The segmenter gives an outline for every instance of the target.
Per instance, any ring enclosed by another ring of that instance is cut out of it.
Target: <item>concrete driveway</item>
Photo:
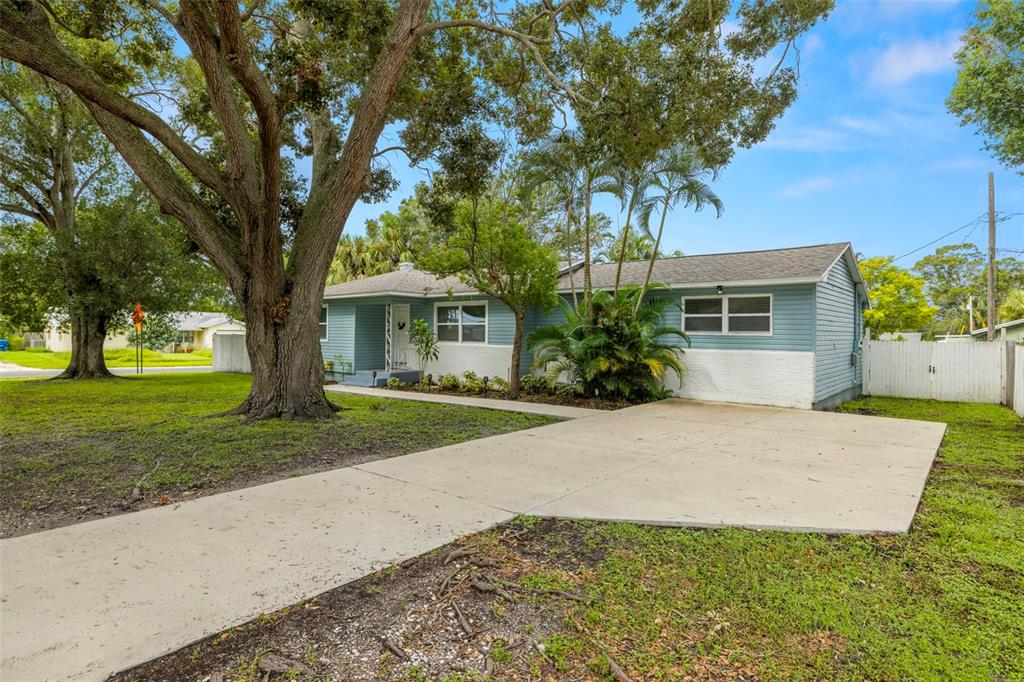
[[[546,516],[630,521],[666,525],[712,527],[731,526],[840,533],[907,532],[928,472],[946,429],[944,424],[837,413],[719,403],[669,400],[488,439],[361,465],[359,469],[512,512]]]
[[[0,541],[0,680],[96,680],[222,630],[513,517],[519,513],[713,527],[724,525],[837,532],[906,532],[944,429],[943,424],[784,409],[673,401],[665,401],[308,476]]]

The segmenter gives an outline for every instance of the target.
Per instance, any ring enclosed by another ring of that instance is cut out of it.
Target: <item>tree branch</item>
[[[339,162],[328,169],[322,182],[314,184],[303,216],[296,231],[287,272],[298,287],[315,289],[296,292],[302,297],[321,296],[321,286],[345,222],[354,204],[367,188],[372,154],[387,121],[387,111],[395,91],[422,34],[420,30],[431,0],[402,0],[396,13],[396,18],[387,42],[381,51],[361,95]]]
[[[463,19],[459,20],[449,20],[424,24],[416,31],[421,35],[430,32],[455,28],[472,28],[500,35],[516,41],[526,48],[537,65],[550,83],[574,101],[592,103],[581,95],[571,86],[560,79],[552,70],[544,58],[539,46],[551,43],[551,39],[541,38],[499,25],[473,19]]]
[[[135,127],[95,103],[85,103],[110,141],[156,199],[163,212],[176,218],[183,223],[189,236],[225,276],[236,295],[244,292],[245,261],[239,250],[236,236],[223,226],[181,178],[173,166],[162,156],[154,145]]]
[[[281,176],[281,118],[276,99],[269,84],[258,67],[249,48],[237,2],[233,1],[214,3],[214,11],[220,30],[220,52],[229,69],[247,96],[257,117],[262,201],[266,209],[262,216],[263,223],[262,238],[269,241],[262,246],[276,253],[276,246],[280,239],[278,229]],[[252,0],[254,8],[259,0]]]
[[[49,227],[47,219],[43,216],[29,209],[17,204],[6,203],[0,202],[0,211],[21,215],[37,221]]]
[[[0,56],[22,64],[69,88],[84,101],[92,103],[151,135],[173,154],[199,181],[221,196],[230,197],[234,194],[214,166],[186,143],[157,115],[106,86],[93,71],[66,52],[50,28],[47,14],[37,2],[33,2],[27,10],[19,9],[21,4],[5,1],[0,4]]]

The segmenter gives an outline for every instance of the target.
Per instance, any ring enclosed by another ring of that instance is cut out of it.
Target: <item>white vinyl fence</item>
[[[1012,374],[1013,365],[1021,366],[1021,361],[1014,362],[1013,350],[1002,342],[946,343],[903,341],[865,341],[864,356],[864,393],[868,395],[934,399],[948,401],[1010,404],[1013,394],[1007,391]]]
[[[1013,399],[1013,403],[1012,407],[1019,416],[1024,417],[1024,345],[1017,345],[1014,349],[1015,358],[1014,367],[1014,372],[1010,376],[1012,377]]]
[[[228,372],[251,373],[251,368],[245,342],[246,338],[244,334],[215,334],[213,338],[213,358],[212,363],[214,372]]]

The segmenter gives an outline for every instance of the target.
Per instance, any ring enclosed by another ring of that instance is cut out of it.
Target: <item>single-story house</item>
[[[1024,342],[1024,318],[1001,323],[994,326],[995,335],[994,336],[996,341],[1007,341]],[[988,327],[970,332],[973,339],[977,341],[983,341],[987,340],[987,335]]]
[[[244,324],[223,313],[215,312],[190,312],[171,313],[171,318],[177,332],[176,340],[166,348],[169,352],[178,351],[188,346],[198,349],[212,349],[214,336],[218,334],[244,334],[245,328]]]
[[[223,313],[187,311],[169,314],[177,332],[176,339],[163,350],[167,352],[181,351],[185,346],[191,346],[195,349],[212,349],[213,335],[234,333],[243,334],[245,330],[244,324]],[[41,334],[46,349],[56,352],[69,352],[71,348],[71,333],[70,326],[53,317]],[[108,334],[104,342],[104,348],[108,350],[128,348],[129,343],[126,329],[122,328]]]
[[[59,352],[70,352],[72,348],[72,339],[70,325],[63,322],[54,316],[48,320],[45,328],[41,334],[42,344],[31,343],[31,347],[45,347],[48,351]],[[123,328],[108,333],[104,341],[104,348],[108,350],[122,349],[129,346],[127,333]]]
[[[672,309],[665,323],[681,327],[689,336],[693,346],[681,348],[686,371],[681,385],[672,375],[669,387],[679,397],[806,408],[828,408],[861,393],[862,312],[869,302],[856,258],[849,242],[782,249],[673,257],[656,260],[652,281],[666,286],[650,295],[675,297],[682,310]],[[381,383],[392,373],[419,370],[417,357],[409,339],[409,324],[414,317],[430,322],[439,340],[440,356],[421,369],[436,376],[470,370],[482,376],[509,377],[514,320],[507,306],[452,277],[442,279],[406,264],[393,272],[326,287],[319,326],[323,358],[354,373],[341,379],[353,383]],[[573,287],[579,288],[583,278],[578,266],[564,267],[557,284],[559,295],[571,302]],[[525,332],[558,322],[565,316],[559,307],[549,311],[529,310]],[[596,290],[614,287],[616,263],[603,263],[592,266],[592,284]],[[626,261],[621,277],[624,284],[642,284],[648,261]],[[520,373],[528,372],[533,355],[525,349]]]

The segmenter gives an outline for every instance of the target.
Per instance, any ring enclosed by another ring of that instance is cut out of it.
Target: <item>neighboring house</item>
[[[213,337],[218,334],[242,334],[245,330],[244,324],[223,313],[215,312],[182,312],[170,314],[178,334],[174,342],[168,346],[167,351],[179,351],[189,346],[195,349],[213,349]]]
[[[245,325],[222,313],[214,312],[190,312],[173,313],[170,315],[178,333],[175,341],[163,349],[168,352],[179,351],[188,345],[196,349],[212,349],[213,335],[223,333],[244,333]],[[71,335],[70,326],[63,326],[55,319],[51,319],[41,336],[47,349],[56,352],[69,352],[71,348]],[[127,330],[108,334],[103,346],[106,350],[128,348]]]
[[[994,328],[996,341],[1007,341],[1024,342],[1024,318],[997,324]],[[986,341],[988,328],[986,327],[970,333],[974,340],[979,341]]]
[[[681,386],[672,376],[668,387],[677,395],[688,398],[809,408],[830,407],[859,394],[861,385],[860,348],[863,310],[868,300],[856,259],[849,242],[785,249],[663,258],[656,261],[652,280],[668,287],[651,295],[675,297],[684,310],[671,310],[666,323],[682,327],[691,336],[692,348],[683,347],[686,372]],[[480,294],[454,277],[442,279],[404,263],[398,271],[326,287],[320,329],[323,357],[350,366],[356,376],[343,379],[352,383],[369,383],[373,372],[379,384],[392,372],[420,369],[408,335],[411,318],[428,320],[439,338],[440,357],[422,369],[435,376],[472,370],[479,375],[509,377],[514,319],[510,310],[494,298]],[[595,289],[612,289],[617,264],[603,262],[592,267],[592,283]],[[526,319],[526,333],[565,318],[560,308],[545,312],[530,310]],[[647,260],[623,263],[623,284],[641,284],[646,273]],[[582,274],[564,269],[558,283],[559,295],[571,302],[572,281],[578,290]],[[532,354],[525,351],[520,372],[528,372]]]
[[[57,319],[51,318],[48,322],[46,327],[42,333],[42,346],[53,352],[70,352],[72,349],[70,323],[62,325]],[[128,344],[126,331],[108,333],[104,341],[104,348],[110,350],[127,348]],[[34,341],[30,347],[40,347]]]

